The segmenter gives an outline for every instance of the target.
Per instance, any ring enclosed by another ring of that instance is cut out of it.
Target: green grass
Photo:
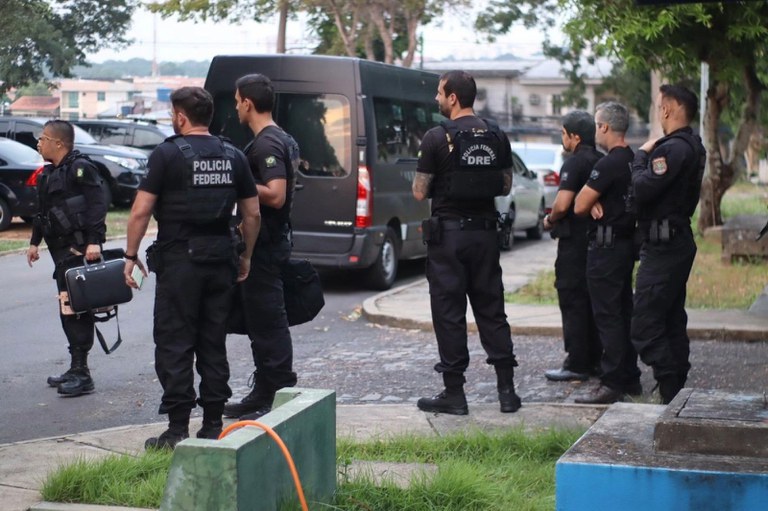
[[[459,510],[478,511],[508,510],[533,511],[554,509],[555,500],[554,469],[556,460],[580,437],[583,431],[557,430],[529,433],[517,429],[502,433],[472,432],[439,438],[410,436],[359,443],[341,439],[336,446],[340,477],[335,503],[321,508],[338,510],[417,511]],[[79,461],[61,468],[49,476],[41,490],[46,501],[103,504],[155,508],[159,507],[172,455],[152,452],[135,457],[113,456],[97,461]],[[344,470],[354,460],[424,463],[435,464],[438,468],[435,476],[415,477],[407,488],[400,488],[389,482],[376,484],[367,476],[350,477]]]
[[[751,305],[768,282],[768,264],[763,260],[738,262],[730,264],[721,262],[721,244],[697,235],[698,252],[688,281],[686,306],[692,308],[722,308],[745,309]],[[722,201],[722,211],[724,219],[743,214],[768,214],[768,188],[741,181],[727,192]],[[550,305],[556,305],[558,301],[554,281],[554,270],[547,270],[539,273],[534,280],[514,293],[506,293],[505,298],[508,303]],[[695,227],[697,219],[694,215],[691,224]]]
[[[29,241],[27,240],[23,241],[19,240],[0,240],[0,254],[4,252],[9,252],[25,248],[29,246]]]
[[[131,507],[158,508],[165,486],[172,453],[154,451],[145,453],[135,458],[128,455],[107,457],[97,461],[81,459],[60,468],[46,479],[41,490],[42,498],[48,502],[83,503],[106,505],[115,505]]]

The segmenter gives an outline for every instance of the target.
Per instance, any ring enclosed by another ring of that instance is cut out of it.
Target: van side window
[[[299,169],[303,175],[317,177],[345,177],[350,173],[352,162],[350,106],[347,97],[335,94],[316,94],[278,93],[276,97],[275,120],[287,133],[291,134],[299,145],[301,162]]]
[[[101,134],[100,143],[105,144],[114,144],[121,145],[126,143],[126,139],[128,135],[128,127],[120,127],[104,126]]]
[[[439,116],[436,103],[419,103],[387,98],[373,97],[376,129],[378,161],[394,163],[399,159],[417,159],[421,140],[426,131],[435,126],[438,122]]]

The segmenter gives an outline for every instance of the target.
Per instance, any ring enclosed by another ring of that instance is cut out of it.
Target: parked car
[[[137,120],[117,119],[86,119],[72,122],[82,128],[90,134],[101,144],[114,144],[132,147],[148,154],[159,144],[174,134],[172,126]]]
[[[135,149],[122,146],[106,145],[99,145],[94,138],[81,128],[74,126],[75,136],[75,143],[74,148],[87,155],[94,161],[104,181],[107,198],[107,203],[111,202],[118,206],[128,205],[132,202],[141,179],[146,174],[147,160],[147,155]],[[44,125],[47,119],[8,116],[0,118],[0,137],[5,137],[24,144],[33,149],[37,149],[37,141],[43,130]]]
[[[37,177],[43,168],[44,162],[42,156],[36,151],[20,143],[4,138],[0,138],[0,231],[8,229],[14,216],[20,217],[29,222],[37,211]]]
[[[501,250],[509,250],[513,243],[514,231],[525,231],[526,236],[530,239],[541,239],[544,231],[543,220],[545,213],[545,201],[543,188],[534,172],[528,169],[519,156],[513,150],[512,154],[513,164],[513,185],[509,194],[505,196],[499,196],[495,198],[496,210],[504,217],[508,218],[512,226],[512,235],[499,237],[499,245]]]
[[[555,198],[560,181],[560,170],[564,160],[567,156],[564,152],[562,145],[556,144],[519,142],[512,142],[511,147],[520,157],[528,168],[536,173],[538,180],[542,185],[544,189],[545,201],[545,208],[546,214],[550,212]]]

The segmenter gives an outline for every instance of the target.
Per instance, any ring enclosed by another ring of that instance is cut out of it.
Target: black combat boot
[[[676,373],[658,378],[658,386],[662,404],[669,404],[683,387],[684,384]]]
[[[420,398],[417,403],[417,407],[421,410],[426,412],[443,413],[457,415],[464,415],[468,414],[468,407],[463,388],[465,380],[463,374],[457,373],[443,373],[443,378],[445,389],[439,394],[431,398]]]
[[[496,366],[497,384],[498,394],[500,405],[500,411],[503,413],[512,413],[517,411],[521,406],[521,398],[516,394],[514,386],[514,367],[508,366]]]
[[[160,449],[173,450],[178,443],[189,437],[189,426],[190,410],[173,410],[169,412],[169,428],[157,437],[148,438],[145,442],[145,450],[156,449]]]
[[[49,376],[47,379],[47,384],[52,387],[57,387],[63,383],[73,378],[72,372],[75,367],[74,364],[74,359],[75,358],[71,357],[72,361],[71,360],[70,368],[65,372],[58,376]]]
[[[197,432],[196,437],[206,439],[218,439],[222,431],[223,427],[222,415],[224,404],[221,403],[203,405],[204,409],[202,425],[201,429]]]
[[[230,417],[246,419],[254,419],[268,413],[271,409],[275,394],[275,392],[266,390],[264,383],[260,381],[256,371],[255,370],[248,384],[252,387],[252,391],[238,403],[226,403],[222,414],[226,417]]]
[[[58,386],[58,393],[65,397],[74,397],[93,392],[95,388],[87,363],[88,352],[80,350],[72,350],[72,368],[68,371],[69,377]]]

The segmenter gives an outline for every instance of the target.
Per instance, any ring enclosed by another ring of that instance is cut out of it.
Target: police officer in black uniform
[[[244,155],[231,145],[209,134],[208,127],[213,115],[213,101],[209,93],[198,87],[183,87],[171,93],[172,121],[176,135],[165,140],[150,155],[148,173],[140,185],[128,221],[125,276],[129,286],[138,287],[131,274],[136,264],[146,276],[145,267],[138,258],[137,252],[153,211],[158,223],[157,239],[147,252],[148,269],[157,275],[154,318],[155,367],[163,392],[159,413],[169,415],[169,428],[158,437],[148,438],[144,447],[171,449],[188,435],[190,412],[199,403],[203,408],[203,424],[197,438],[217,438],[221,431],[223,406],[232,393],[228,384],[229,370],[226,354],[226,321],[232,302],[235,280],[243,281],[249,273],[251,252],[258,232],[258,195]],[[239,256],[229,225],[235,201],[242,216],[241,230],[245,247]],[[197,367],[200,378],[200,397],[196,400],[193,365]]]
[[[635,155],[624,140],[629,124],[629,111],[616,101],[599,104],[595,112],[596,144],[608,154],[596,163],[587,182],[576,197],[574,210],[577,215],[593,218],[588,229],[589,245],[587,256],[587,282],[595,322],[603,350],[601,365],[600,385],[586,397],[577,398],[575,402],[606,404],[622,400],[624,394],[638,395],[643,392],[639,379],[641,373],[637,366],[637,355],[630,341],[630,325],[632,310],[632,272],[634,265],[634,237],[635,216],[626,209],[626,199],[631,182],[631,164]]]
[[[690,367],[689,358],[689,339],[687,335],[687,316],[685,311],[686,285],[697,249],[689,221],[698,204],[706,154],[699,137],[694,135],[689,125],[697,113],[697,96],[685,87],[674,85],[661,85],[658,98],[659,115],[664,137],[646,142],[637,153],[632,168],[632,183],[638,214],[638,230],[643,239],[637,276],[631,330],[632,341],[643,362],[651,366],[658,384],[662,402],[668,404],[685,384]]]
[[[261,215],[261,227],[251,263],[251,272],[245,282],[238,286],[246,331],[251,341],[251,349],[256,369],[250,381],[253,386],[250,393],[238,402],[226,404],[224,414],[248,420],[256,419],[270,411],[276,390],[295,386],[298,379],[292,367],[293,356],[292,343],[285,307],[281,269],[288,261],[291,253],[290,226],[289,222],[299,158],[299,149],[295,140],[275,123],[272,117],[275,97],[273,85],[267,76],[252,73],[237,80],[235,97],[238,116],[241,123],[248,126],[255,135],[254,140],[246,146],[245,152],[258,189]]]
[[[583,187],[596,163],[603,156],[595,148],[595,126],[593,117],[588,112],[576,110],[565,115],[562,120],[561,136],[564,149],[571,154],[564,162],[560,171],[560,184],[551,212],[544,219],[544,226],[558,242],[557,256],[555,264],[555,285],[557,289],[559,305],[561,311],[564,346],[567,356],[560,369],[545,371],[545,377],[552,381],[584,381],[597,372],[600,362],[602,349],[594,322],[586,279],[587,235],[588,219],[576,216],[573,211],[575,196]]]
[[[501,412],[515,412],[521,407],[521,401],[514,389],[514,368],[517,364],[513,351],[510,328],[506,320],[497,237],[497,217],[493,197],[508,193],[512,185],[511,152],[507,137],[494,123],[476,117],[472,111],[477,89],[474,78],[464,71],[451,71],[441,76],[436,97],[441,113],[450,120],[428,131],[421,142],[417,171],[413,184],[413,195],[418,201],[431,197],[432,217],[423,224],[424,236],[427,243],[427,275],[430,291],[432,318],[441,360],[434,369],[442,375],[445,389],[435,397],[418,399],[418,408],[424,411],[463,415],[469,412],[463,388],[465,371],[469,363],[467,340],[466,309],[468,296],[477,324],[481,343],[488,356],[486,360],[496,371]]]
[[[66,397],[77,396],[94,391],[94,385],[87,363],[87,356],[93,344],[94,334],[94,320],[90,314],[75,314],[69,306],[67,291],[64,274],[68,268],[81,265],[83,256],[90,262],[101,258],[101,244],[105,241],[107,205],[101,187],[102,181],[95,166],[86,156],[73,149],[74,131],[70,123],[60,120],[53,120],[46,123],[38,142],[38,150],[45,159],[51,163],[46,165],[38,181],[39,212],[34,221],[30,246],[27,252],[27,261],[30,266],[39,259],[38,245],[44,239],[56,266],[53,277],[56,281],[59,294],[61,323],[69,344],[71,362],[69,370],[59,376],[50,376],[47,381],[50,386],[58,388],[58,393]]]

